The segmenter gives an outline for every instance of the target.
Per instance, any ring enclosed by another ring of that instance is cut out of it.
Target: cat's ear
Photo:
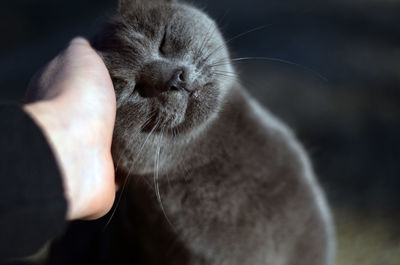
[[[122,13],[124,13],[124,11],[128,10],[134,6],[139,4],[143,4],[151,2],[163,2],[167,3],[176,2],[176,0],[119,0],[118,3],[118,11]]]

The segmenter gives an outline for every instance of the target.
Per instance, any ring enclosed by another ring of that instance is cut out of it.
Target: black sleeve
[[[57,166],[55,158],[42,132],[27,114],[19,106],[0,105],[0,263],[11,258],[18,258],[32,254],[43,246],[46,242],[62,233],[66,224],[65,218],[67,205],[64,196],[61,175]]]

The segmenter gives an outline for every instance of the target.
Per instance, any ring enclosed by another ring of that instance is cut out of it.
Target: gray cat
[[[247,94],[237,78],[224,41],[214,22],[202,12],[187,3],[162,0],[122,0],[119,5],[118,13],[93,44],[103,58],[113,79],[117,97],[117,115],[113,146],[113,153],[118,175],[123,181],[124,195],[111,222],[114,226],[108,248],[112,249],[111,264],[263,265],[324,265],[333,263],[334,241],[330,214],[323,194],[314,176],[308,157],[290,130]]]

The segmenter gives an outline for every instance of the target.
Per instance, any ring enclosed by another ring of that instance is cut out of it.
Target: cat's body
[[[121,232],[131,231],[123,241],[137,240],[151,247],[140,249],[147,259],[159,261],[140,264],[237,264],[306,265],[329,264],[333,257],[333,242],[330,219],[324,199],[315,180],[305,154],[290,132],[278,121],[264,110],[238,88],[232,90],[218,116],[207,129],[188,142],[182,143],[163,144],[160,156],[163,163],[175,165],[169,170],[159,172],[159,186],[161,199],[168,222],[161,209],[154,190],[147,185],[134,180],[128,191],[128,198],[123,207],[125,228]],[[148,224],[146,230],[141,222],[136,222],[138,213]],[[152,186],[152,174],[139,178],[148,178]],[[134,259],[135,254],[126,260]],[[185,263],[180,261],[184,257]]]
[[[111,235],[99,240],[107,240],[108,264],[124,264],[247,265],[326,265],[332,263],[334,246],[330,215],[323,195],[315,179],[306,154],[290,131],[246,94],[236,78],[223,40],[212,20],[196,9],[186,4],[155,0],[151,1],[121,1],[120,14],[106,29],[94,44],[103,57],[114,81],[118,107],[113,149],[118,175],[124,179],[128,178],[122,201],[108,231]]]

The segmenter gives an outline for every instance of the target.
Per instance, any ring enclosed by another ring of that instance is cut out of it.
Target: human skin
[[[111,144],[116,112],[116,103],[113,85],[109,74],[101,58],[84,38],[74,38],[66,49],[57,56],[40,72],[33,78],[27,93],[27,103],[23,108],[36,122],[40,126],[54,153],[62,175],[68,207],[66,216],[67,220],[84,219],[96,219],[106,214],[110,209],[114,201],[116,187],[114,177],[114,168],[111,153]]]

